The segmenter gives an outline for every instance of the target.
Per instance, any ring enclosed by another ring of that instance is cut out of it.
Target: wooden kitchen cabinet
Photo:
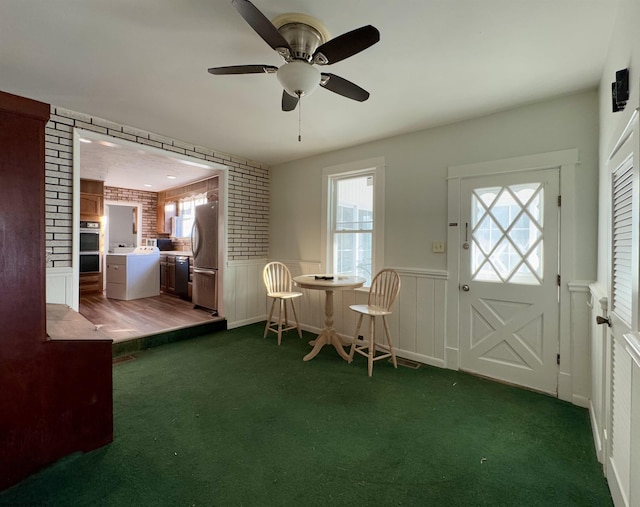
[[[81,217],[93,218],[100,217],[103,213],[103,197],[98,195],[88,194],[81,193],[80,198],[80,213]]]
[[[163,292],[173,294],[175,293],[175,257],[171,255],[160,255],[160,290]]]
[[[86,220],[99,220],[103,214],[104,206],[104,182],[95,180],[80,179],[80,211],[81,219]]]
[[[103,288],[103,279],[101,271],[100,273],[80,273],[79,280],[79,291],[81,295],[89,294],[94,293],[98,293],[102,292]]]

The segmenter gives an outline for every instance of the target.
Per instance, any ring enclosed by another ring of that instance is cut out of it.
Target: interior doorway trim
[[[104,204],[105,208],[109,206],[121,206],[135,208],[137,209],[136,214],[136,246],[145,246],[141,244],[142,239],[142,222],[143,204],[139,202],[129,201],[123,201],[109,200],[105,199]],[[109,233],[108,228],[105,232],[105,254],[108,253],[109,239]],[[109,214],[106,209],[104,215],[108,217]]]
[[[226,265],[228,249],[228,171],[229,167],[220,163],[201,159],[124,139],[79,128],[73,128],[73,138],[72,142],[73,150],[72,161],[73,165],[72,228],[72,291],[69,305],[74,311],[79,312],[80,297],[79,292],[79,236],[80,206],[81,138],[88,138],[92,140],[101,140],[132,147],[136,147],[145,151],[198,164],[206,163],[216,170],[219,177],[219,201],[222,214],[222,232],[224,240],[224,254],[221,260],[221,265]],[[218,288],[219,301],[222,301],[224,283],[221,278]],[[140,221],[142,208],[139,208],[138,219]],[[221,308],[225,307],[224,302],[220,302]],[[137,229],[141,230],[141,223]]]
[[[560,173],[560,194],[562,198],[560,217],[560,258],[559,267],[562,278],[560,289],[559,336],[559,351],[561,359],[558,383],[558,397],[566,401],[573,402],[572,374],[573,370],[571,350],[571,296],[568,282],[575,280],[576,274],[575,258],[576,252],[576,244],[575,231],[577,219],[575,207],[576,199],[576,173],[579,162],[578,151],[576,148],[510,158],[448,167],[448,202],[447,263],[450,276],[447,283],[447,329],[445,341],[445,367],[456,370],[460,367],[459,346],[460,335],[459,320],[460,316],[459,291],[460,268],[459,264],[460,238],[459,229],[461,201],[461,183],[463,179],[473,177],[543,169],[558,168]]]

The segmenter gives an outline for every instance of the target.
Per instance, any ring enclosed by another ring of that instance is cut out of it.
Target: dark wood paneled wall
[[[0,490],[4,489],[44,466],[71,452],[92,450],[111,441],[113,435],[111,357],[111,341],[49,341],[46,336],[44,166],[44,131],[50,109],[47,104],[0,92]]]

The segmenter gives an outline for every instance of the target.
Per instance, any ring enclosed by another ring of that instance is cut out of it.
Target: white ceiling
[[[80,143],[80,172],[82,178],[103,181],[107,186],[155,192],[184,185],[210,177],[217,173],[216,169],[222,169],[224,166],[167,152],[156,148],[144,146],[118,139],[112,139],[105,136],[83,132]]]
[[[244,64],[281,65],[281,58],[251,29],[228,0],[0,0],[0,90],[13,93],[268,164],[274,164],[365,142],[486,114],[521,104],[594,87],[598,84],[611,33],[617,2],[613,0],[408,0],[397,2],[380,0],[252,0],[269,19],[288,12],[299,12],[318,18],[334,36],[370,23],[379,29],[382,40],[370,49],[324,69],[352,81],[371,92],[371,99],[360,104],[320,88],[302,102],[302,142],[298,143],[298,113],[280,111],[281,89],[275,75],[211,76],[208,67]]]

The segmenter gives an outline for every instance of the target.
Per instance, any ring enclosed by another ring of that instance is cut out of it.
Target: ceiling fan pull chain
[[[298,107],[299,115],[299,130],[298,141],[301,142],[301,114],[302,104],[301,95],[299,95],[299,103]]]

